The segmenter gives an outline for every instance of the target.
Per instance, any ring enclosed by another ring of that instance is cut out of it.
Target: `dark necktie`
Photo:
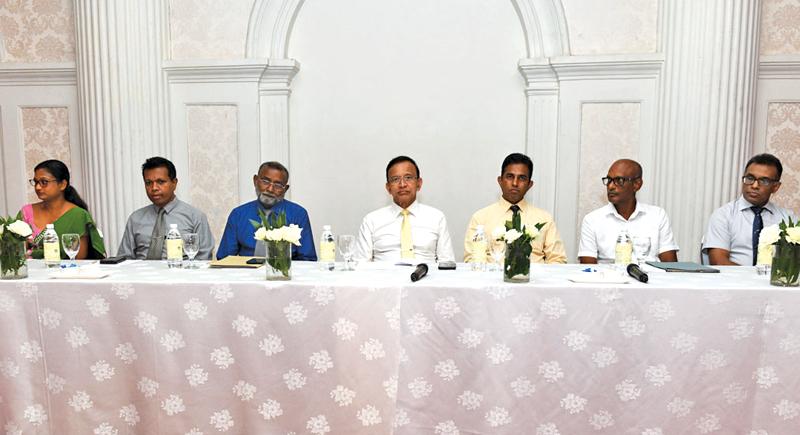
[[[165,216],[165,210],[161,207],[158,212],[154,226],[146,259],[151,260],[161,260],[164,240]]]
[[[517,214],[520,212],[520,208],[518,205],[514,204],[512,206],[511,204],[510,210],[511,210],[513,214]]]
[[[752,258],[752,265],[756,265],[757,260],[759,239],[760,233],[763,228],[763,220],[761,215],[764,208],[756,206],[752,206],[751,209],[753,211],[754,215],[752,230],[752,247],[753,253]]]

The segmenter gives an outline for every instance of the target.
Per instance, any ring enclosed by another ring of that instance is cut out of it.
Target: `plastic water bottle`
[[[626,229],[622,229],[618,235],[615,248],[615,264],[620,265],[624,265],[626,266],[632,262],[632,257],[633,243]]]
[[[336,249],[334,237],[330,225],[324,225],[320,241],[320,252],[319,261],[321,264],[323,270],[328,270],[333,271],[335,267],[335,257]]]
[[[476,228],[475,234],[472,241],[472,254],[471,269],[474,271],[485,271],[487,259],[487,241],[483,225],[477,225]]]
[[[44,259],[45,263],[48,268],[56,268],[60,266],[61,259],[60,254],[60,246],[58,234],[56,232],[53,224],[47,224],[43,236],[43,243]]]
[[[168,267],[171,268],[181,268],[183,257],[183,240],[177,227],[177,224],[170,224],[169,230],[166,236],[167,259]]]

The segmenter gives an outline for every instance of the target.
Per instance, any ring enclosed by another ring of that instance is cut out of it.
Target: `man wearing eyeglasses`
[[[789,217],[795,219],[790,211],[769,202],[771,195],[777,192],[781,186],[782,165],[778,158],[770,154],[759,154],[748,160],[742,180],[742,196],[718,209],[710,217],[707,233],[704,238],[703,251],[707,253],[711,265],[756,265],[759,233],[764,227],[779,223]]]
[[[285,193],[289,188],[289,171],[279,162],[272,161],[261,164],[257,174],[253,176],[253,182],[257,199],[239,206],[232,210],[227,221],[217,254],[217,258],[221,259],[230,255],[251,256],[266,256],[265,249],[262,243],[256,243],[254,237],[255,229],[251,221],[260,222],[259,211],[267,215],[284,212],[286,214],[287,224],[295,224],[302,228],[300,246],[292,246],[292,260],[317,261],[310,221],[306,210],[301,206],[284,198]]]
[[[385,188],[392,198],[393,204],[371,212],[364,217],[358,236],[356,258],[367,261],[406,262],[410,263],[454,261],[454,254],[445,216],[438,209],[419,203],[416,197],[423,183],[418,166],[414,160],[406,156],[399,156],[392,159],[386,167],[386,181]]]
[[[580,263],[594,264],[600,262],[613,262],[615,258],[616,238],[624,228],[633,239],[634,245],[646,246],[645,260],[658,260],[666,262],[676,262],[678,247],[675,241],[668,216],[664,209],[637,201],[636,194],[643,185],[641,164],[631,159],[622,159],[614,162],[609,169],[606,177],[601,178],[606,188],[608,204],[587,214],[583,220],[578,255]]]
[[[530,258],[531,262],[542,263],[566,263],[566,253],[552,215],[544,210],[535,207],[526,201],[524,197],[534,184],[532,180],[533,162],[528,156],[518,153],[512,153],[505,158],[501,165],[501,174],[496,178],[502,193],[501,198],[496,202],[474,213],[470,220],[465,236],[465,262],[471,262],[473,258],[473,240],[477,226],[482,224],[488,236],[498,227],[504,227],[506,221],[510,221],[515,213],[520,213],[522,222],[528,228],[533,228],[535,224],[540,223],[546,224],[540,229],[540,235],[533,240]]]
[[[150,157],[142,166],[142,174],[146,193],[152,204],[146,206],[135,211],[129,216],[117,255],[133,259],[159,260],[166,259],[166,248],[164,238],[170,224],[176,223],[181,234],[197,233],[199,249],[196,258],[203,260],[211,259],[214,245],[214,240],[205,214],[196,208],[178,199],[175,193],[178,182],[175,165],[170,161],[162,157]]]

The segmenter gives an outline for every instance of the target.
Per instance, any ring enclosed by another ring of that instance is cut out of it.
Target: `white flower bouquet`
[[[26,254],[25,243],[32,234],[32,228],[22,218],[21,213],[17,213],[16,217],[0,217],[0,276],[12,278],[22,278],[26,271]],[[22,269],[23,273],[19,273]]]

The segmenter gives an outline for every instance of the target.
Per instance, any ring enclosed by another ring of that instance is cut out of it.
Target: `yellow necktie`
[[[413,242],[411,232],[411,227],[409,215],[409,211],[407,209],[403,209],[401,213],[403,216],[401,227],[401,258],[410,259],[414,259],[414,253]]]

